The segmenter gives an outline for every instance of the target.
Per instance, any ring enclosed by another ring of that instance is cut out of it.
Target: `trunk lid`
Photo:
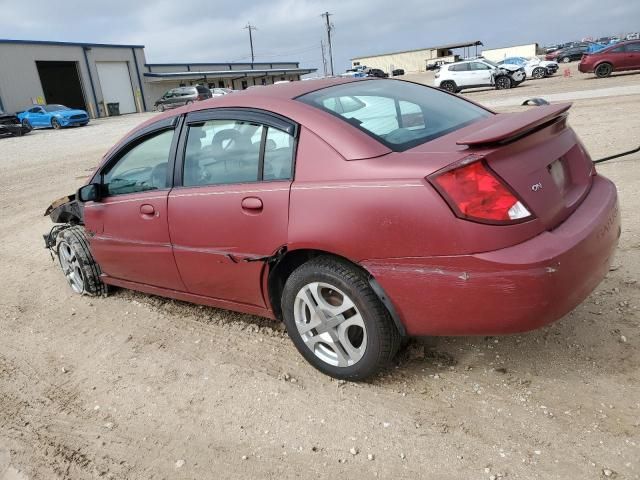
[[[521,113],[505,113],[493,118],[493,122],[484,121],[476,123],[476,129],[460,138],[456,144],[469,146],[469,153],[477,153],[487,164],[516,194],[547,230],[554,228],[568,217],[579,205],[588,192],[592,182],[593,166],[591,159],[574,132],[566,126],[569,104],[561,104],[531,108]]]

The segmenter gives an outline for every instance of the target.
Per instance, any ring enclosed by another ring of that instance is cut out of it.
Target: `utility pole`
[[[333,30],[333,26],[330,22],[329,16],[330,18],[331,14],[328,11],[322,14],[326,21],[327,36],[330,65],[330,71],[332,77],[334,75],[334,71],[332,51],[331,32]]]
[[[324,76],[326,77],[327,75],[327,63],[325,53],[325,47],[324,42],[325,41],[321,40],[321,45],[322,59]]]
[[[252,31],[257,29],[256,27],[252,25],[248,22],[244,29],[247,29],[249,32],[250,45],[251,53],[251,62],[253,65],[254,61],[254,52],[252,36]]]

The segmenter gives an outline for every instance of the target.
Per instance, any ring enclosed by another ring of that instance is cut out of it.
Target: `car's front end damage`
[[[74,226],[83,224],[83,210],[81,205],[76,199],[76,195],[72,194],[53,201],[45,211],[44,216],[49,216],[54,224],[48,233],[43,235],[45,243],[45,248],[52,250],[55,247],[58,234],[65,229]]]
[[[0,109],[0,137],[5,136],[21,136],[31,131],[31,127],[27,124],[22,124],[18,117],[14,115],[3,113]]]

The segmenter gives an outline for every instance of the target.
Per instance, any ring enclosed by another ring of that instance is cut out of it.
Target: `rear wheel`
[[[561,62],[565,63],[569,63],[571,61],[570,57],[566,56],[560,59]]]
[[[83,227],[79,226],[74,226],[62,230],[58,235],[56,245],[56,251],[61,268],[70,286],[75,293],[91,295],[102,295],[107,293],[107,287],[100,279],[101,270],[91,254],[85,232]]]
[[[22,120],[22,126],[26,128],[30,131],[32,130],[32,127],[28,119],[26,119],[26,118]]]
[[[612,65],[608,63],[603,63],[599,65],[598,65],[595,70],[595,75],[599,78],[603,78],[607,77],[612,73],[613,69]]]
[[[547,72],[546,73],[546,69],[542,67],[535,67],[532,73],[533,78],[540,79],[545,77]]]
[[[503,89],[510,89],[512,86],[512,82],[510,78],[506,75],[500,75],[502,76],[498,76],[495,80],[495,85],[496,89],[500,90]]]
[[[60,123],[59,122],[56,118],[52,118],[51,122],[51,126],[55,129],[60,129],[61,127]]]
[[[451,93],[455,93],[460,90],[458,90],[456,85],[455,82],[451,81],[445,81],[440,84],[440,88]]]
[[[165,110],[165,106],[162,104],[158,104],[156,107],[159,112],[163,112]]]
[[[353,380],[362,380],[373,375],[389,363],[399,348],[400,336],[387,310],[371,288],[364,273],[348,262],[330,257],[318,257],[298,267],[286,281],[282,297],[282,309],[288,333],[297,349],[310,364],[320,371],[335,378]]]

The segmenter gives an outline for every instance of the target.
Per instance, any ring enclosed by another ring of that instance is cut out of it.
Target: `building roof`
[[[63,46],[97,48],[101,47],[110,48],[144,48],[144,45],[105,44],[99,43],[68,42],[60,41],[25,40],[13,39],[0,39],[0,44],[23,44],[42,45]]]
[[[474,41],[466,42],[430,47],[392,52],[354,57],[350,60],[359,60],[359,59],[376,57],[400,54],[416,52],[429,50],[450,49],[463,48],[473,46],[479,46],[484,44],[481,41],[478,40]]]
[[[256,66],[279,65],[285,65],[289,64],[298,66],[299,62],[280,61],[272,62],[248,62],[200,62],[162,63],[148,63],[144,65],[147,67],[171,67],[182,66],[186,67],[193,66],[207,66],[212,65],[217,66],[228,65],[226,66],[239,65],[252,65]]]
[[[210,78],[221,77],[238,76],[243,77],[254,76],[294,74],[309,74],[318,70],[315,68],[287,68],[285,69],[254,69],[232,70],[193,71],[173,72],[145,72],[143,75],[150,78],[193,78],[212,77]]]

